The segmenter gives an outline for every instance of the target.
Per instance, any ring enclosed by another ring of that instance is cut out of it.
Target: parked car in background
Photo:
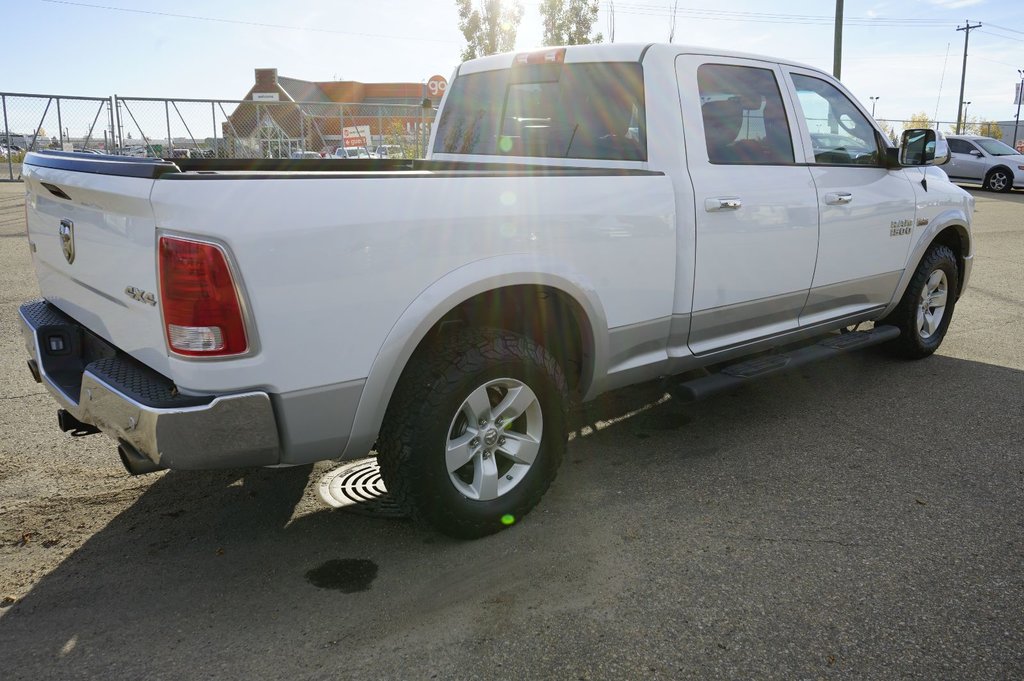
[[[404,158],[404,154],[401,146],[396,144],[385,144],[377,146],[374,152],[374,156],[378,158]]]
[[[176,148],[171,150],[169,158],[191,158],[192,154],[190,150],[186,148]]]
[[[1010,191],[1013,187],[1024,188],[1024,155],[1010,146],[996,139],[981,136],[951,135],[947,137],[951,153],[951,160],[944,169],[952,181],[980,182],[986,190],[1003,192]]]
[[[366,147],[338,147],[332,157],[346,159],[368,159],[372,157]]]
[[[290,154],[289,158],[294,159],[319,159],[323,158],[319,153],[312,151],[295,151]]]

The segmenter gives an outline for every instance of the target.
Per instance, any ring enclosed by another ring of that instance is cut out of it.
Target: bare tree
[[[461,53],[462,60],[466,60],[512,50],[515,43],[517,31],[522,18],[523,8],[520,2],[508,0],[480,0],[478,7],[474,7],[473,0],[456,0],[459,16],[459,28],[468,43]]]
[[[544,28],[543,45],[574,45],[603,42],[602,34],[591,35],[591,30],[598,17],[599,4],[598,0],[541,0],[540,11]]]

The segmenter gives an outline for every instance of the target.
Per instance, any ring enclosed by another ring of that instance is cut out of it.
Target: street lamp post
[[[1017,143],[1020,117],[1021,101],[1024,100],[1024,70],[1018,68],[1018,73],[1021,79],[1020,88],[1017,94],[1017,108],[1014,131],[1014,137],[1012,146],[1015,148]]]
[[[876,117],[875,116],[875,110],[876,104],[878,99],[880,99],[880,96],[872,96],[868,98],[871,100],[872,104],[872,118]]]

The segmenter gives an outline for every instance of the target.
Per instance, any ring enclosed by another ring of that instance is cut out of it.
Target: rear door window
[[[433,151],[437,153],[643,161],[647,158],[642,66],[634,62],[603,62],[595,63],[517,65],[507,69],[458,76],[453,83],[440,118]]]

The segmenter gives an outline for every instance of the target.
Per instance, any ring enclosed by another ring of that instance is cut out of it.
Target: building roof
[[[300,102],[327,102],[331,101],[320,87],[320,84],[293,78],[279,76],[277,81],[280,86],[290,97],[293,101]]]

